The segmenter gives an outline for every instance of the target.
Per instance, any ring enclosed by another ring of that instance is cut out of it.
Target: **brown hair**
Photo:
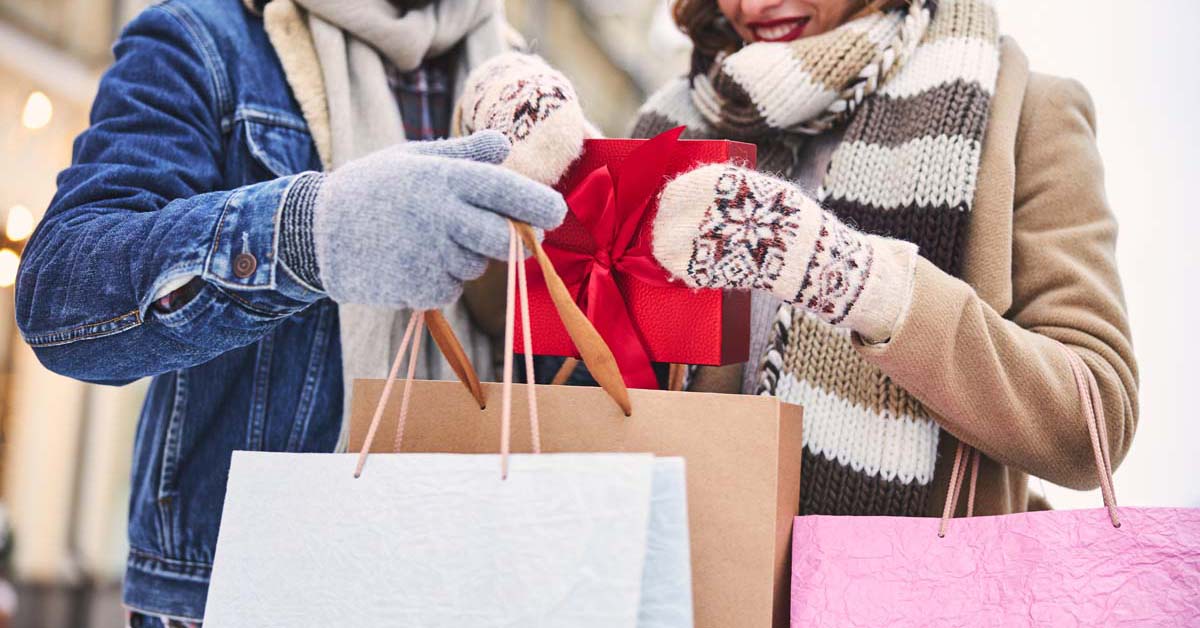
[[[674,20],[678,26],[693,42],[695,54],[704,57],[711,57],[721,52],[731,52],[737,50],[743,43],[739,36],[721,13],[716,0],[674,0],[672,9]],[[857,17],[870,12],[891,9],[907,4],[908,0],[858,0],[864,5],[853,17]]]

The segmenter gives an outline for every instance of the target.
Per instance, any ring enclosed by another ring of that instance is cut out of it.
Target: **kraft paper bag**
[[[629,389],[631,412],[628,418],[601,388],[538,385],[536,389],[543,452],[649,452],[659,456],[682,457],[686,462],[692,587],[697,628],[763,628],[789,625],[790,544],[793,517],[798,513],[802,445],[800,408],[765,397]],[[405,431],[403,452],[487,453],[499,450],[501,383],[481,383],[486,410],[457,382],[414,381]],[[349,440],[354,451],[361,447],[385,380],[355,380]],[[513,451],[530,451],[525,385],[513,385]],[[385,409],[379,430],[385,434],[394,431],[400,402],[392,398]],[[392,443],[376,438],[371,451],[392,451]]]
[[[359,478],[354,478],[354,454],[295,454],[238,451],[233,457],[205,618],[206,627],[345,626],[499,627],[503,626],[678,627],[691,626],[683,462],[678,459],[657,459],[647,454],[555,454],[510,456],[507,479],[501,479],[498,455],[373,455]],[[642,582],[654,580],[660,589],[643,595]]]

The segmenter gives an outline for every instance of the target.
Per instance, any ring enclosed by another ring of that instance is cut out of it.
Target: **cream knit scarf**
[[[387,80],[385,62],[404,72],[415,69],[427,58],[437,57],[462,45],[454,78],[456,97],[469,70],[506,49],[506,26],[499,0],[439,0],[423,8],[402,12],[387,0],[295,0],[305,11],[323,80],[330,126],[331,148],[324,167],[330,171],[355,158],[406,140],[398,104]],[[352,304],[339,304],[339,309],[345,401],[342,446],[354,378],[385,378],[409,312]],[[491,364],[490,341],[473,327],[463,306],[457,304],[444,311],[473,362],[486,378]],[[423,342],[417,377],[428,379],[447,379],[455,376],[428,338]]]
[[[987,0],[913,0],[902,9],[860,17],[832,31],[788,43],[756,43],[715,59],[697,58],[690,79],[667,87],[646,104],[636,128],[640,136],[677,123],[688,124],[694,135],[744,139],[760,144],[759,169],[786,169],[793,148],[803,149],[804,137],[836,127],[844,132],[816,196],[824,206],[856,229],[915,242],[922,255],[948,273],[958,276],[979,166],[982,141],[998,70],[999,48],[994,9]],[[938,427],[922,404],[855,352],[849,335],[787,305],[776,316],[761,364],[758,392],[805,406],[802,512],[813,514],[923,515],[936,461]]]

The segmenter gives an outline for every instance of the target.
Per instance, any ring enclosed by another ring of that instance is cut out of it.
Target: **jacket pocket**
[[[239,145],[237,150],[232,152],[239,155],[241,163],[230,164],[233,170],[242,172],[246,178],[243,184],[269,180],[310,170],[322,170],[312,139],[304,122],[289,114],[249,107],[244,107],[238,110],[235,122],[235,142]]]

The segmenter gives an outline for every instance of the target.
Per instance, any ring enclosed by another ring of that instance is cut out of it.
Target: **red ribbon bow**
[[[657,388],[658,384],[644,340],[634,324],[626,302],[615,280],[618,275],[656,286],[671,285],[670,277],[653,256],[649,230],[640,229],[644,215],[664,181],[667,166],[684,127],[678,127],[646,141],[615,167],[603,166],[592,171],[565,198],[569,210],[590,234],[593,246],[588,250],[565,248],[547,240],[544,249],[577,303],[611,349],[627,386],[634,388]]]

